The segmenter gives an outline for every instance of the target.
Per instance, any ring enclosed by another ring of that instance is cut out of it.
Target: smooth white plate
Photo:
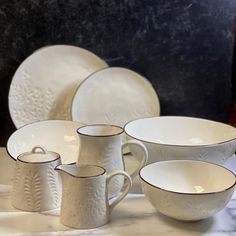
[[[135,119],[143,117],[159,116],[160,112],[160,106],[158,97],[150,82],[140,75],[133,71],[125,68],[115,67],[110,67],[98,71],[89,76],[78,88],[72,102],[72,120],[88,124],[102,123],[109,124],[118,125],[122,127],[129,121]]]
[[[9,108],[11,117],[16,127],[18,128],[30,123],[37,121],[49,119],[56,119],[71,120],[71,104],[73,96],[78,86],[87,76],[96,71],[107,66],[105,62],[97,56],[91,52],[75,46],[63,45],[55,45],[41,48],[24,60],[15,73],[12,80],[9,93]]]

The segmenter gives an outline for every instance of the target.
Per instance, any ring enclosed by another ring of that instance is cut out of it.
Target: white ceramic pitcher
[[[110,173],[117,170],[125,170],[125,165],[123,155],[123,149],[131,145],[137,147],[138,150],[140,150],[139,164],[133,172],[134,173],[129,173],[132,179],[132,181],[139,171],[145,164],[147,160],[148,156],[147,150],[145,146],[140,142],[135,140],[131,140],[126,142],[122,144],[124,132],[122,128],[117,126],[111,125],[89,125],[81,127],[77,130],[80,140],[80,146],[79,155],[77,163],[79,165],[96,165],[101,166],[106,169],[107,172]],[[111,182],[111,186],[109,189],[109,197],[112,197],[120,191],[123,185],[124,179],[122,176],[119,176],[114,178]],[[126,158],[132,158],[131,156]]]
[[[109,220],[110,215],[115,206],[126,196],[132,184],[130,176],[125,171],[116,171],[107,175],[106,170],[101,167],[93,165],[85,165],[77,166],[74,164],[69,165],[61,165],[54,168],[61,174],[62,180],[62,197],[60,217],[61,223],[69,227],[83,229],[95,228],[106,224]],[[127,180],[127,182],[122,193],[111,201],[108,200],[108,183],[117,175],[124,176]]]
[[[26,211],[44,211],[49,210],[60,207],[61,195],[61,185],[60,178],[58,174],[54,169],[56,166],[61,164],[60,155],[54,152],[48,151],[44,148],[40,146],[37,146],[33,148],[31,152],[24,153],[18,156],[16,161],[14,181],[13,184],[12,205],[18,209]]]

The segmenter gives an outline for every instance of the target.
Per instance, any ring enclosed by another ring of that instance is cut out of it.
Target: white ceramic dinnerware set
[[[7,143],[7,151],[16,162],[15,173],[13,184],[12,204],[15,208],[25,211],[45,211],[60,208],[60,220],[62,224],[74,228],[85,229],[98,227],[107,223],[114,208],[131,190],[132,181],[138,186],[158,212],[173,218],[186,221],[193,221],[210,217],[226,206],[235,189],[236,177],[232,172],[222,166],[228,158],[233,156],[236,149],[236,129],[226,124],[200,118],[173,116],[160,116],[160,106],[158,96],[149,81],[132,70],[119,67],[110,67],[96,55],[82,48],[66,45],[57,45],[41,48],[25,59],[16,71],[12,81],[9,93],[9,108],[12,119],[17,129],[10,137]],[[133,155],[126,155],[130,151]]]

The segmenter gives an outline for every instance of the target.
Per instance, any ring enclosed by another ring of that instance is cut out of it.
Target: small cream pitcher
[[[55,170],[61,174],[62,182],[62,197],[60,217],[61,223],[69,227],[83,229],[95,228],[105,224],[109,221],[110,215],[115,206],[126,196],[132,184],[130,176],[125,171],[117,171],[107,174],[105,169],[99,166],[91,165],[86,165],[76,166],[76,164],[64,165],[56,166]],[[117,175],[124,176],[127,180],[123,191],[111,201],[108,200],[108,183]]]
[[[60,207],[61,195],[61,184],[60,177],[56,171],[54,170],[56,166],[60,165],[61,163],[60,155],[54,152],[48,151],[44,148],[40,146],[37,146],[33,148],[31,152],[24,153],[18,156],[16,161],[14,181],[13,184],[12,205],[16,208],[25,211],[44,211],[49,210]]]
[[[81,127],[77,130],[80,140],[80,147],[77,165],[96,165],[101,166],[106,169],[108,174],[114,171],[119,170],[125,170],[125,165],[123,157],[123,150],[127,147],[131,145],[136,146],[141,151],[141,155],[139,159],[139,164],[135,170],[130,174],[132,181],[139,171],[145,164],[147,160],[148,156],[147,150],[145,146],[140,142],[135,140],[130,140],[122,144],[124,132],[124,130],[120,127],[112,125],[101,125],[89,125]],[[120,191],[123,185],[124,179],[122,176],[118,176],[111,180],[111,186],[109,189],[109,197],[112,197]],[[131,156],[126,158],[132,158]]]

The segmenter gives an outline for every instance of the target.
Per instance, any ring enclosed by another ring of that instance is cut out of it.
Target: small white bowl
[[[165,215],[179,220],[188,221],[195,221],[210,217],[225,207],[231,198],[235,188],[236,180],[236,176],[231,171],[221,166],[207,162],[187,160],[173,160],[171,161],[166,161],[153,163],[143,167],[140,171],[140,176],[143,189],[145,195],[151,203],[156,209],[158,211]]]
[[[159,117],[145,118],[132,121],[126,124],[125,131],[129,138],[136,139],[143,142],[147,148],[149,153],[149,158],[148,163],[152,163],[157,161],[175,159],[186,159],[206,161],[222,165],[227,159],[233,155],[236,149],[236,129],[230,125],[205,119],[189,117],[167,116],[163,116]],[[135,155],[136,150],[132,149],[134,153]]]
[[[59,120],[46,120],[29,124],[22,127],[15,131],[9,138],[7,144],[7,150],[10,155],[15,161],[19,155],[25,152],[29,152],[34,147],[39,145],[45,147],[47,150],[56,152],[60,154],[63,164],[73,163],[77,161],[79,150],[79,138],[77,133],[77,129],[84,125],[78,122]]]

